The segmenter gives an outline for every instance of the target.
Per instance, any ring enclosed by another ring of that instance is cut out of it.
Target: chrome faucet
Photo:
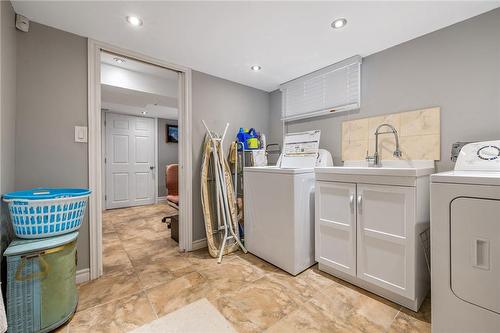
[[[394,134],[396,146],[394,152],[393,151],[393,156],[400,158],[402,155],[399,144],[398,132],[397,131],[392,125],[385,123],[378,126],[374,134],[375,134],[375,151],[373,155],[371,156],[368,155],[368,151],[367,154],[366,159],[369,163],[372,162],[374,167],[380,167],[381,165],[380,154],[379,156],[378,148],[379,144],[378,143],[378,136],[382,134],[388,134],[392,133]],[[387,127],[391,130],[384,132],[379,132],[379,130],[383,127]]]

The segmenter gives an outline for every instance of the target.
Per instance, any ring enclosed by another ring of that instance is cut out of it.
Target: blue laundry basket
[[[79,229],[85,214],[88,198],[91,192],[87,189],[53,188],[42,188],[23,191],[14,192],[4,195],[4,201],[8,203],[11,220],[15,234],[20,238],[32,239],[50,237],[69,233]]]

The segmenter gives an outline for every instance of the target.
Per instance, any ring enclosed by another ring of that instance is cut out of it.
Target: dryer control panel
[[[465,145],[461,150],[456,163],[455,168],[456,171],[500,171],[500,140],[493,141],[488,141],[472,143]]]

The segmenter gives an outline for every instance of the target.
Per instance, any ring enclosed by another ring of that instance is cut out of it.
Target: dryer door
[[[500,314],[500,200],[485,199],[477,198],[460,197],[453,200],[450,205],[451,269],[451,288],[457,297],[465,301]]]

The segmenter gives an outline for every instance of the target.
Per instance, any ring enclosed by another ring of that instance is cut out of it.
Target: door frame
[[[179,90],[178,94],[179,126],[180,137],[179,144],[179,181],[181,188],[179,199],[179,249],[187,251],[192,250],[192,231],[193,227],[192,212],[192,141],[191,78],[191,69],[150,57],[145,55],[91,39],[88,39],[88,141],[89,187],[92,192],[89,199],[90,253],[90,279],[95,279],[103,275],[102,250],[102,195],[103,191],[102,180],[102,147],[100,75],[101,51],[107,51],[179,72]]]

